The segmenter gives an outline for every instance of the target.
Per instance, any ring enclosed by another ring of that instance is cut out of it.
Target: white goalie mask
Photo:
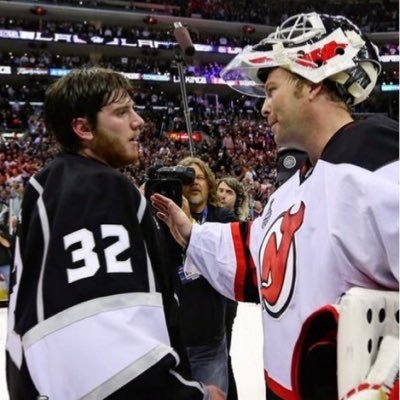
[[[333,81],[339,94],[348,105],[353,106],[365,100],[374,88],[381,69],[379,61],[377,47],[361,32],[359,28],[346,18],[342,16],[333,16],[314,13],[300,14],[287,18],[274,32],[254,46],[247,46],[222,70],[221,76],[227,84],[235,90],[245,94],[257,97],[265,97],[265,90],[264,86],[268,73],[272,68],[281,67],[314,83],[319,83],[326,79]]]

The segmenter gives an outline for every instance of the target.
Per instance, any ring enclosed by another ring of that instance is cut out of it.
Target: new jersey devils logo
[[[261,277],[262,283],[261,292],[263,300],[263,306],[270,315],[277,318],[284,312],[288,305],[292,296],[294,288],[296,274],[295,265],[295,245],[294,234],[302,226],[305,210],[305,206],[302,201],[297,212],[291,213],[293,206],[286,212],[281,215],[272,225],[267,233],[261,248],[260,254],[261,260]]]

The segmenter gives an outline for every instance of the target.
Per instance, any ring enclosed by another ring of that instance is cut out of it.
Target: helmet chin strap
[[[346,104],[355,105],[363,101],[368,97],[370,86],[374,86],[377,81],[371,78],[377,75],[373,63],[369,62],[364,62],[357,68],[353,68],[352,70],[341,72],[329,78],[336,83],[336,88],[340,96],[345,99]]]
[[[348,86],[348,91],[355,99],[353,104],[357,104],[363,101],[367,98],[370,91],[370,86],[375,86],[376,80],[372,80],[371,77],[376,76],[374,65],[370,62],[363,62],[354,77],[353,76],[354,82]]]

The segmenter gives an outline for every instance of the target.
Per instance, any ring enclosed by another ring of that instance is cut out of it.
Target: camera
[[[176,166],[172,167],[162,167],[157,170],[156,171],[157,178],[161,180],[173,180],[171,179],[179,180],[183,184],[187,185],[193,183],[195,178],[195,171],[192,167],[180,166]]]
[[[173,200],[180,208],[182,204],[182,185],[185,184],[185,185],[193,183],[195,178],[195,170],[191,167],[182,166],[166,167],[161,167],[157,165],[149,168],[148,175],[149,179],[146,181],[145,188],[145,195],[148,199],[155,193],[161,194]]]

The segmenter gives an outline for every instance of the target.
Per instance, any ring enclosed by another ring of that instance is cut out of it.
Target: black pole
[[[187,131],[189,136],[189,144],[190,154],[192,158],[194,156],[194,152],[193,135],[188,104],[186,89],[185,77],[183,69],[183,62],[184,62],[181,50],[177,50],[175,58],[177,64],[180,83],[181,94],[182,98],[184,113]]]

